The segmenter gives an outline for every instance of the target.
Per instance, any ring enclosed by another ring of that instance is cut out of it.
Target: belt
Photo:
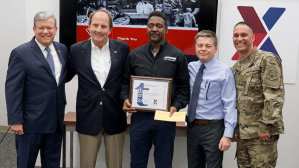
[[[197,126],[205,125],[206,124],[210,123],[214,123],[220,120],[206,120],[198,119],[194,119],[194,121],[192,123]]]

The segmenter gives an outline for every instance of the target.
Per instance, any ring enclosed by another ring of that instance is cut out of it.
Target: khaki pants
[[[107,168],[122,168],[122,161],[124,144],[125,136],[125,132],[119,134],[109,135],[105,133],[103,129],[102,129],[100,133],[98,135],[94,136],[82,134],[78,133],[79,137],[80,151],[80,167],[83,168],[95,168],[97,156],[100,146],[101,146],[102,136],[104,137],[105,149],[105,157]]]

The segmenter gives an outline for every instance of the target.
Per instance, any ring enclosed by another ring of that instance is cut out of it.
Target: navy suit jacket
[[[122,110],[123,102],[120,98],[121,85],[123,78],[125,61],[130,51],[129,45],[121,41],[109,39],[109,46],[111,58],[111,67],[105,83],[102,88],[91,66],[91,39],[85,41],[77,43],[71,46],[70,51],[70,61],[68,71],[68,77],[67,81],[72,79],[72,78],[76,73],[78,76],[78,81],[79,85],[77,94],[76,111],[77,116],[76,129],[79,133],[90,135],[98,135],[103,125],[106,134],[116,134],[124,132],[127,128],[126,117],[126,113]]]
[[[11,53],[9,61],[6,81],[5,86],[6,101],[7,105],[8,119],[8,124],[11,125],[22,123],[23,127],[24,133],[30,133],[34,134],[45,133],[54,133],[59,123],[59,125],[63,131],[63,123],[66,100],[65,93],[65,84],[67,64],[69,56],[66,46],[57,42],[52,42],[55,48],[62,65],[60,77],[58,85],[47,61],[45,57],[36,42],[35,43],[35,36],[31,41],[21,45],[14,49]]]

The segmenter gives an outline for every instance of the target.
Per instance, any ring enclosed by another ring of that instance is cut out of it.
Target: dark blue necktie
[[[48,62],[52,72],[55,77],[55,69],[53,57],[50,51],[50,49],[51,48],[47,47],[45,49],[47,52],[47,58],[46,58]]]
[[[195,119],[196,113],[196,109],[198,101],[200,89],[201,84],[203,75],[203,70],[205,67],[205,65],[203,64],[201,64],[200,68],[197,74],[194,82],[193,89],[191,97],[191,100],[188,107],[188,117],[190,122],[191,122]]]

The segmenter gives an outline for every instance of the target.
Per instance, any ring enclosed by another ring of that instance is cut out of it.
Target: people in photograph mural
[[[113,18],[114,25],[146,25],[149,14],[153,11],[162,11],[167,17],[167,25],[171,27],[181,27],[192,28],[197,29],[199,23],[198,21],[198,17],[200,13],[200,0],[77,0],[77,25],[87,25],[89,20],[88,17],[90,13],[96,10],[103,8],[107,9],[111,14]]]

